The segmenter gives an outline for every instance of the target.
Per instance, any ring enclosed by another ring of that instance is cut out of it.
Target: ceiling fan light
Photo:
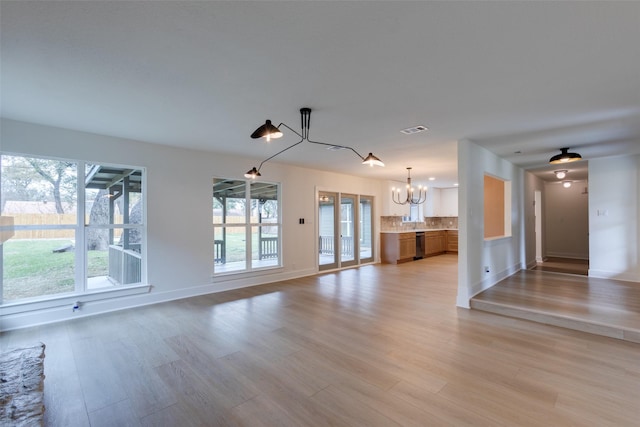
[[[273,125],[271,121],[267,119],[264,125],[262,125],[255,130],[251,135],[252,139],[266,138],[268,142],[271,139],[276,139],[282,137],[283,133],[279,129]]]
[[[365,164],[371,166],[371,167],[375,166],[379,166],[383,167],[385,166],[383,162],[377,157],[371,153],[369,153],[367,157],[363,160],[362,164]]]
[[[549,160],[549,164],[561,164],[581,160],[582,158],[580,154],[576,153],[572,153],[568,152],[569,148],[561,148],[561,153],[554,156]]]

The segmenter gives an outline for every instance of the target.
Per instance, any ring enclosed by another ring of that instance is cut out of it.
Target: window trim
[[[243,179],[229,178],[215,176],[211,179],[215,183],[216,180],[243,182],[245,199],[244,219],[244,223],[212,223],[213,236],[215,241],[215,232],[216,228],[244,227],[245,245],[244,268],[227,271],[216,271],[215,251],[210,258],[213,260],[211,275],[215,283],[217,278],[233,276],[235,278],[240,278],[246,276],[251,276],[254,272],[269,271],[283,269],[282,242],[283,242],[282,211],[282,186],[280,182],[247,180]],[[251,222],[252,201],[257,200],[251,198],[251,186],[256,183],[267,184],[276,186],[277,190],[277,222],[273,223],[269,223]],[[253,248],[252,240],[254,227],[262,227],[264,226],[277,226],[278,231],[277,236],[278,254],[276,265],[253,266]],[[225,221],[224,216],[221,220]]]
[[[148,209],[147,196],[147,168],[142,166],[135,166],[116,163],[107,163],[26,153],[20,153],[0,151],[0,162],[3,156],[8,156],[68,162],[73,162],[76,167],[76,224],[11,225],[11,230],[15,231],[24,230],[74,230],[76,250],[74,260],[74,291],[68,292],[23,298],[7,302],[3,301],[3,278],[0,276],[0,305],[3,315],[16,314],[31,311],[58,307],[66,305],[79,300],[83,302],[95,301],[149,292],[152,287],[148,284],[147,265],[147,213]],[[132,169],[140,171],[142,176],[141,180],[142,224],[118,224],[92,225],[86,224],[87,207],[85,202],[86,190],[85,184],[86,164],[96,164],[107,167]],[[140,282],[130,285],[125,284],[111,288],[88,289],[86,238],[86,231],[91,228],[136,229],[141,230],[141,261]],[[0,259],[0,266],[4,263],[4,259]]]

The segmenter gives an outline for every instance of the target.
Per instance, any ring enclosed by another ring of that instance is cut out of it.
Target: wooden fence
[[[77,214],[19,214],[5,215],[13,219],[13,226],[21,225],[38,226],[54,226],[69,225],[74,226],[77,222]],[[41,229],[37,230],[16,230],[13,239],[75,239],[75,230],[71,229]],[[122,223],[122,215],[116,215],[115,218],[116,223]],[[115,230],[117,237],[120,230]]]

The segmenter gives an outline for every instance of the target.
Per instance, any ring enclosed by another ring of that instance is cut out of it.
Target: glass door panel
[[[337,239],[336,227],[337,193],[323,192],[319,192],[318,205],[318,232],[319,240],[318,245],[319,269],[322,270],[337,268],[338,264],[337,251],[339,247]]]
[[[366,196],[360,196],[359,211],[359,245],[360,263],[373,262],[373,202],[372,197]]]
[[[355,195],[341,194],[340,201],[340,258],[342,266],[354,265],[356,261],[357,239],[355,226],[356,210],[357,207]]]

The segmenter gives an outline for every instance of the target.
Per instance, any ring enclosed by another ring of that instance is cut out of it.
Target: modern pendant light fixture
[[[581,160],[582,156],[577,153],[568,152],[569,148],[561,148],[561,153],[554,156],[550,158],[549,163],[552,164],[561,164]]]
[[[362,161],[362,163],[371,166],[379,166],[383,167],[384,163],[377,157],[370,152],[366,158],[361,155],[352,147],[309,140],[309,133],[311,109],[306,107],[300,109],[301,119],[301,131],[300,133],[290,127],[284,123],[280,123],[276,128],[269,119],[251,134],[251,138],[255,139],[264,138],[268,141],[272,139],[280,138],[284,134],[279,130],[282,125],[300,137],[299,141],[285,148],[262,161],[258,167],[254,167],[243,175],[247,178],[254,179],[259,176],[262,165],[273,158],[305,141],[314,144],[322,145],[326,146],[330,149],[335,150],[345,149],[350,150],[358,156]]]
[[[260,172],[255,168],[257,167],[253,167],[251,170],[247,171],[244,175],[245,178],[255,179],[257,177],[261,176]]]
[[[412,186],[410,173],[412,168],[407,166],[408,175],[407,182],[406,186],[407,192],[406,198],[402,199],[400,197],[400,188],[392,188],[392,201],[397,204],[404,205],[409,204],[413,205],[417,205],[422,203],[426,201],[426,195],[427,187],[419,186],[416,195],[415,190]]]
[[[268,142],[272,139],[276,139],[282,137],[283,133],[276,127],[272,124],[271,120],[266,120],[265,124],[256,129],[252,134],[250,138],[257,139],[264,137]]]

